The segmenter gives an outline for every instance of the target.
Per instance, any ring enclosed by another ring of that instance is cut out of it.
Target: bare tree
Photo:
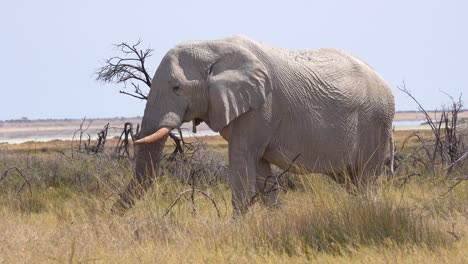
[[[152,80],[145,64],[147,59],[152,56],[153,50],[148,48],[143,50],[139,48],[143,40],[139,40],[133,45],[123,42],[119,44],[114,44],[114,48],[122,53],[122,56],[116,56],[108,58],[104,61],[104,65],[96,70],[96,80],[106,83],[110,83],[123,84],[125,89],[130,84],[134,89],[133,93],[127,92],[123,90],[119,92],[139,99],[147,100],[147,96],[148,92],[146,90],[151,87]],[[146,86],[145,92],[140,88],[140,84],[144,84]]]

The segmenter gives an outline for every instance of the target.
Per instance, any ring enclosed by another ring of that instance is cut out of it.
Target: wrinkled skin
[[[352,55],[333,49],[323,49],[307,51],[292,51],[271,47],[241,36],[221,40],[188,42],[178,45],[167,53],[156,71],[144,114],[140,137],[148,136],[161,128],[178,128],[182,123],[197,119],[206,122],[214,131],[218,131],[229,143],[230,180],[234,213],[241,213],[246,210],[255,194],[267,190],[273,190],[260,197],[264,203],[273,207],[278,201],[278,191],[271,186],[275,184],[271,174],[270,164],[274,164],[283,169],[287,168],[293,158],[300,154],[291,169],[294,173],[313,172],[326,173],[341,181],[341,173],[348,172],[351,178],[372,179],[381,173],[387,147],[391,139],[391,130],[394,113],[394,98],[388,85],[373,69]],[[157,142],[138,145],[135,176],[114,207],[130,207],[151,185],[156,175],[166,136]]]

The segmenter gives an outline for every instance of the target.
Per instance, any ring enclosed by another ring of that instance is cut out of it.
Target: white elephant
[[[270,163],[285,169],[295,156],[300,155],[291,167],[294,173],[315,172],[332,175],[342,181],[342,173],[347,171],[352,179],[371,180],[381,173],[388,144],[392,139],[392,122],[394,115],[394,98],[388,84],[368,65],[352,55],[335,49],[322,49],[306,51],[293,51],[277,48],[257,42],[243,36],[235,36],[230,38],[211,41],[196,41],[183,43],[170,50],[164,57],[155,74],[144,114],[137,153],[135,175],[115,206],[128,208],[134,204],[135,198],[141,197],[154,180],[166,138],[169,131],[187,121],[206,122],[211,129],[219,132],[229,145],[230,182],[232,193],[232,201],[235,212],[244,212],[258,194],[265,190],[272,190],[262,200],[269,205],[277,204],[278,188],[271,188],[275,183],[275,178],[271,176]]]

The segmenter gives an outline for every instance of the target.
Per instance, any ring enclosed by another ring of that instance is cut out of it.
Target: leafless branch
[[[120,90],[119,93],[123,94],[139,99],[143,100],[147,100],[147,96],[141,95],[137,95],[123,91],[124,90]]]
[[[253,197],[250,200],[249,205],[253,205],[256,202],[260,195],[267,195],[272,192],[276,191],[279,186],[279,181],[285,174],[289,172],[292,167],[297,159],[301,156],[301,153],[297,154],[288,165],[289,166],[278,175],[277,176],[271,175],[265,178],[264,185],[262,189],[263,190],[257,190]],[[267,189],[266,191],[268,180],[272,178],[276,181],[272,184],[268,190]]]
[[[468,152],[465,152],[461,157],[452,163],[447,167],[447,170],[449,170],[454,166],[463,161],[468,157]]]
[[[463,177],[458,179],[454,184],[449,187],[445,193],[441,194],[441,196],[444,196],[452,191],[453,189],[464,181],[467,181],[468,179],[468,175],[467,175]]]
[[[132,82],[131,84],[134,88],[134,90],[133,94],[131,93],[125,92],[127,91],[120,90],[119,93],[128,95],[134,97],[138,99],[145,100],[147,100],[147,95],[140,89],[139,85]]]
[[[434,122],[432,118],[427,112],[424,108],[419,102],[406,87],[406,85],[404,81],[403,80],[402,85],[396,87],[403,92],[408,96],[418,105],[418,109],[425,115],[425,118],[433,133],[436,139],[436,146],[440,146],[439,142],[441,142],[440,137],[440,129],[441,123],[440,121],[438,127]],[[432,161],[434,161],[435,157],[435,153],[431,160]]]
[[[73,159],[74,148],[73,143],[75,139],[76,134],[79,132],[80,132],[79,136],[79,140],[78,151],[81,151],[82,145],[82,137],[83,133],[87,131],[89,128],[92,122],[90,120],[86,128],[83,129],[83,126],[86,120],[86,117],[84,117],[78,129],[74,132],[71,143],[71,158]]]
[[[448,107],[443,107],[439,118],[435,117],[433,119],[406,87],[404,81],[401,86],[397,86],[397,88],[408,96],[418,105],[418,109],[425,115],[426,122],[430,127],[435,140],[425,140],[416,132],[410,135],[403,143],[402,150],[407,140],[411,137],[417,137],[421,143],[419,149],[423,149],[425,151],[428,158],[434,174],[435,174],[435,166],[445,166],[448,175],[451,174],[456,166],[459,166],[460,162],[464,160],[466,152],[464,151],[465,147],[457,128],[458,128],[458,114],[462,108],[461,94],[457,101],[450,95],[444,92],[451,100],[451,105]]]
[[[216,211],[219,218],[221,218],[221,216],[218,205],[217,204],[213,198],[207,193],[201,190],[192,188],[183,191],[180,193],[178,195],[174,200],[169,206],[166,210],[163,216],[167,216],[172,209],[185,194],[190,193],[191,193],[191,197],[190,199],[192,203],[192,206],[194,206],[194,196],[193,196],[195,192],[201,193],[204,196],[211,201]]]
[[[95,154],[104,152],[104,150],[107,138],[109,127],[109,123],[107,123],[102,130],[101,130],[97,133],[97,137],[98,136],[96,145],[92,146],[91,145],[91,137],[88,133],[88,144],[85,144],[85,148],[88,153],[95,153]]]
[[[130,143],[129,138],[130,136],[132,143],[135,139],[135,135],[133,131],[133,124],[129,122],[125,122],[123,130],[120,136],[117,144],[114,150],[114,152],[113,156],[117,158],[121,158],[125,157],[129,158],[131,157],[130,152]]]
[[[30,195],[32,195],[32,187],[29,181],[21,171],[16,167],[11,167],[4,171],[3,175],[0,178],[0,182],[6,178],[9,174],[10,171],[16,171],[18,174],[24,181],[19,190],[18,189],[18,193],[21,193],[25,186],[27,185],[29,190]]]
[[[101,68],[97,69],[95,73],[97,81],[101,81],[105,83],[110,83],[123,84],[125,88],[129,82],[133,86],[134,90],[132,94],[121,89],[120,93],[125,94],[140,99],[147,100],[147,92],[143,92],[139,87],[139,83],[144,83],[149,89],[151,86],[152,80],[145,64],[147,59],[152,56],[153,50],[148,48],[146,49],[140,49],[141,39],[134,44],[130,44],[123,42],[119,44],[115,44],[114,48],[122,53],[122,56],[115,56],[105,60],[104,64]]]

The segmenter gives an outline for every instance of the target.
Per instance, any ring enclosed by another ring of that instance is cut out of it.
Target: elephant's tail
[[[394,128],[392,128],[390,132],[390,145],[389,143],[390,151],[390,171],[391,175],[394,175],[394,162],[395,150],[394,133]]]

